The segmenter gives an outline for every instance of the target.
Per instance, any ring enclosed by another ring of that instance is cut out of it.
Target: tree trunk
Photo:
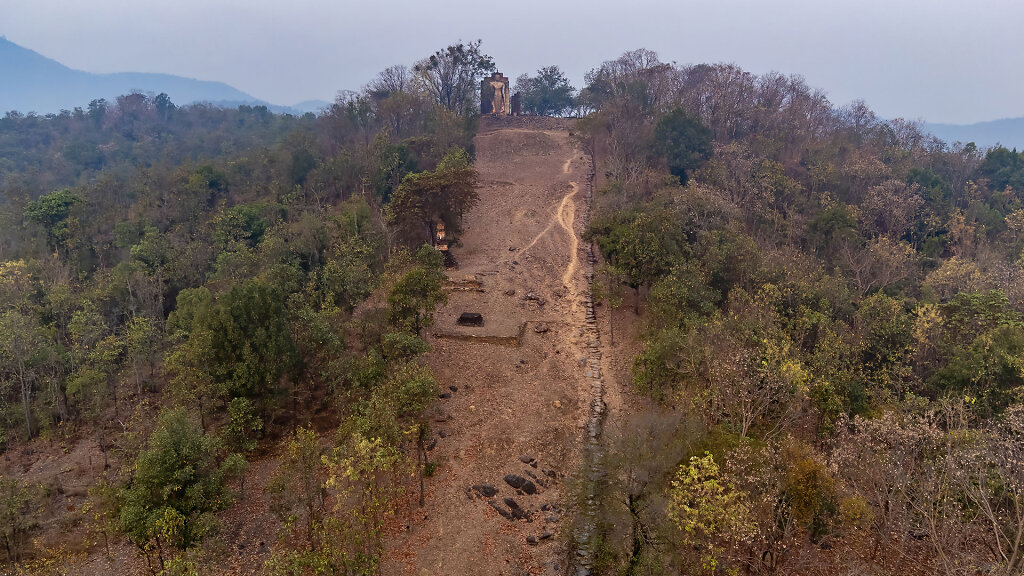
[[[614,335],[614,310],[609,302],[608,310],[609,314],[609,345],[613,348],[615,344]]]
[[[639,300],[640,286],[636,286],[634,289],[634,311],[635,315],[639,315]]]
[[[207,427],[205,419],[205,407],[204,396],[200,395],[198,399],[198,406],[200,414],[201,426],[204,433],[207,431]]]
[[[32,418],[31,411],[31,382],[28,381],[24,373],[24,367],[21,365],[19,372],[19,378],[21,386],[23,407],[27,432],[27,439],[31,440],[33,436]]]
[[[417,463],[419,478],[419,505],[421,508],[425,505],[424,488],[424,471],[426,463],[426,452],[424,444],[425,440],[425,428],[422,423],[418,426],[417,449]]]
[[[641,559],[644,545],[644,541],[639,516],[639,497],[633,494],[628,494],[628,506],[631,518],[632,548],[626,573],[631,575],[635,573]]]

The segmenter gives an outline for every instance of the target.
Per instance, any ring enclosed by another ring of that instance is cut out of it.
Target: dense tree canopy
[[[751,74],[730,65],[678,66],[660,62],[652,51],[629,52],[589,73],[580,100],[594,110],[579,126],[579,139],[597,162],[599,179],[589,234],[625,288],[648,287],[643,347],[633,364],[633,384],[668,411],[700,418],[701,430],[685,432],[689,460],[658,481],[668,503],[637,506],[634,494],[612,481],[603,490],[603,520],[609,527],[625,515],[630,521],[600,534],[609,572],[655,567],[669,573],[810,573],[842,570],[820,548],[841,549],[864,560],[863,570],[957,573],[967,568],[1010,575],[1020,568],[1021,519],[1020,476],[1006,476],[1004,451],[993,443],[1017,423],[1022,399],[1022,242],[1021,154],[999,147],[981,153],[973,144],[949,146],[902,120],[882,121],[861,103],[837,109],[799,77]],[[615,468],[611,477],[629,477],[634,468]]]
[[[656,124],[654,133],[655,147],[666,159],[670,173],[679,178],[681,184],[685,185],[691,173],[702,166],[713,154],[710,130],[697,119],[690,116],[681,108],[676,108],[660,118]]]
[[[415,258],[409,252],[433,234],[433,222],[445,221],[454,239],[476,199],[472,146],[476,125],[474,100],[480,76],[494,67],[476,41],[439,51],[416,67],[389,67],[362,92],[342,94],[321,116],[276,114],[263,107],[176,106],[166,95],[134,94],[43,117],[12,112],[0,119],[0,450],[31,450],[34,442],[65,446],[84,441],[97,448],[105,481],[67,507],[22,482],[11,488],[10,510],[29,511],[24,521],[3,532],[11,561],[42,558],[51,552],[33,537],[60,524],[82,534],[84,548],[99,534],[112,547],[119,532],[140,548],[155,573],[177,573],[204,563],[195,559],[211,551],[216,518],[247,485],[237,474],[273,440],[327,412],[340,432],[327,451],[332,461],[320,487],[333,500],[309,554],[352,566],[376,566],[381,550],[381,521],[395,505],[386,497],[404,465],[404,433],[437,394],[433,376],[419,358],[427,345],[418,335],[444,297],[440,254],[431,247]],[[272,554],[286,564],[292,560],[285,533]],[[77,507],[89,507],[88,529]],[[46,513],[45,527],[37,521],[36,509]]]
[[[520,94],[522,111],[528,114],[543,116],[560,116],[565,114],[574,107],[574,89],[558,66],[548,66],[538,70],[537,75],[532,77],[524,74],[517,78],[514,90]]]
[[[145,551],[159,553],[161,565],[165,562],[163,555],[173,548],[186,549],[196,544],[215,524],[212,513],[229,506],[230,498],[225,482],[237,460],[221,460],[218,456],[219,448],[214,438],[204,434],[198,424],[190,419],[185,410],[179,409],[162,414],[145,448],[134,462],[134,475],[120,495],[120,521],[122,528],[131,540]]]
[[[667,64],[650,50],[635,50],[593,69],[572,106],[582,117],[570,130],[596,171],[587,239],[601,252],[594,294],[612,305],[596,310],[617,323],[620,292],[634,297],[629,346],[612,346],[612,354],[635,354],[628,377],[646,401],[609,431],[602,474],[584,489],[596,504],[591,542],[601,573],[786,574],[865,573],[1020,574],[1024,560],[1024,409],[1024,155],[1014,150],[940,143],[906,120],[881,120],[860,101],[839,108],[797,76],[751,74],[731,64]],[[59,529],[109,543],[122,534],[168,574],[233,562],[211,537],[243,483],[244,459],[265,457],[277,539],[268,545],[266,573],[373,573],[378,567],[402,481],[430,468],[422,434],[439,387],[422,356],[429,348],[421,335],[446,297],[442,255],[428,243],[441,222],[454,244],[478,200],[473,148],[478,81],[495,67],[478,42],[451,45],[414,65],[389,67],[359,92],[344,92],[321,116],[275,114],[264,107],[177,106],[165,95],[132,94],[48,116],[9,113],[0,120],[0,450],[10,451],[12,467],[43,474],[58,451],[81,463],[80,446],[99,452],[86,469],[103,477],[85,498],[58,480],[46,487],[0,475],[0,534],[15,572],[59,564],[43,533]],[[565,115],[573,91],[554,65],[519,80],[527,113]]]

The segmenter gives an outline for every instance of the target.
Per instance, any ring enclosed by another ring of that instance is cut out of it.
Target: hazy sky
[[[511,77],[556,63],[578,84],[587,70],[630,49],[643,47],[657,51],[663,60],[681,63],[733,62],[752,72],[802,73],[812,86],[825,89],[834,103],[842,104],[861,97],[881,116],[961,123],[1024,115],[1024,3],[1020,0],[660,0],[527,0],[508,2],[455,0],[0,0],[0,35],[70,66],[93,72],[162,72],[228,83],[259,98],[282,105],[309,99],[331,100],[339,89],[357,89],[385,66],[414,61],[457,40],[481,38],[502,72]]]

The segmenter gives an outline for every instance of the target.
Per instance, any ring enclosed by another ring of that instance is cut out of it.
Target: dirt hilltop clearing
[[[428,360],[444,393],[430,417],[435,446],[428,455],[438,466],[427,487],[426,506],[420,510],[413,499],[400,513],[407,519],[389,543],[383,574],[554,574],[564,572],[568,537],[563,492],[578,467],[589,403],[584,336],[585,255],[579,238],[585,199],[582,190],[589,164],[569,139],[570,120],[483,119],[476,139],[477,167],[480,174],[480,202],[465,218],[464,245],[453,250],[460,266],[449,271],[450,297],[430,331]],[[455,321],[463,311],[483,314],[484,327],[460,327]],[[517,490],[506,479],[514,483],[529,482]]]

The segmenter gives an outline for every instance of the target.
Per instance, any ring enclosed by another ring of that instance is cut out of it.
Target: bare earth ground
[[[426,507],[408,509],[409,523],[390,543],[383,574],[553,574],[565,571],[564,491],[577,467],[589,399],[584,380],[583,304],[585,261],[579,240],[586,162],[569,140],[569,122],[551,121],[542,125],[508,122],[497,125],[485,119],[476,140],[477,166],[481,177],[480,204],[467,215],[463,246],[454,250],[460,266],[449,275],[456,284],[475,289],[451,291],[448,305],[439,311],[430,339],[429,361],[446,393],[452,385],[451,398],[442,399],[431,424],[439,441],[429,457],[439,465],[428,489]],[[508,520],[471,486],[488,483],[499,490],[490,502],[506,511],[505,498],[513,498],[531,520]],[[507,474],[518,474],[538,484],[537,494],[519,494],[502,479]],[[480,312],[486,324],[481,328],[458,327],[455,320],[461,312]],[[536,458],[536,469],[523,462],[521,457]]]

